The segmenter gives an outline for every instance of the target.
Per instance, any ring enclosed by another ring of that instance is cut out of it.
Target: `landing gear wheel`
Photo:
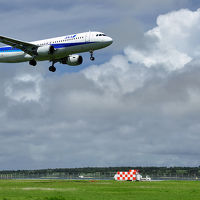
[[[93,61],[95,60],[95,57],[93,55],[93,51],[90,51],[90,60]]]
[[[90,59],[92,61],[96,60],[95,59],[95,57],[91,56]]]
[[[49,71],[54,72],[56,71],[56,68],[54,66],[50,66],[49,69]]]
[[[30,65],[34,66],[38,65],[37,64],[36,60],[32,59],[34,60],[30,60],[29,63]]]

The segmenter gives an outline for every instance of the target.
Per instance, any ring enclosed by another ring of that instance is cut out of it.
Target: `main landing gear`
[[[52,63],[52,66],[49,67],[49,71],[54,72],[56,71],[56,69],[54,65],[56,63],[54,60]],[[29,61],[29,64],[33,66],[36,66],[37,65],[37,61],[34,59],[33,59]]]
[[[49,71],[54,72],[56,71],[55,65],[54,67],[55,61],[54,63],[53,61],[52,66],[49,67]]]
[[[37,64],[36,60],[34,59],[33,59],[29,61],[29,64],[33,66],[36,66]]]
[[[95,57],[93,57],[93,51],[90,51],[90,56],[91,54],[90,59],[92,61],[96,60],[95,59]]]

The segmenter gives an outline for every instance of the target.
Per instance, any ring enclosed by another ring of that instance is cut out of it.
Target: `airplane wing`
[[[32,56],[38,55],[37,54],[37,50],[39,46],[26,42],[25,42],[18,40],[17,40],[10,38],[2,36],[0,36],[0,42],[11,46],[14,48],[15,48],[19,49]]]

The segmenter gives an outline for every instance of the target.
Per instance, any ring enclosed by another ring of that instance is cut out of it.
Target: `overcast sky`
[[[95,52],[96,61],[92,64],[89,58],[89,53],[83,53],[84,64],[75,68],[57,64],[57,72],[53,74],[48,71],[50,63],[46,62],[38,63],[37,68],[30,67],[28,63],[16,64],[0,64],[0,169],[30,169],[53,168],[109,166],[200,166],[200,9],[200,2],[196,0],[109,0],[105,1],[89,0],[60,0],[56,1],[22,0],[8,1],[0,0],[1,35],[7,36],[27,41],[31,41],[92,30],[105,32],[114,39],[113,45],[103,50]]]

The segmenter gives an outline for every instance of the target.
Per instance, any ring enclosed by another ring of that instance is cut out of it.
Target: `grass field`
[[[200,200],[200,182],[196,181],[173,181],[151,182],[126,182],[104,181],[81,181],[59,180],[0,180],[0,200],[23,200],[27,199],[34,200],[127,200],[131,199],[140,200],[195,200]]]

